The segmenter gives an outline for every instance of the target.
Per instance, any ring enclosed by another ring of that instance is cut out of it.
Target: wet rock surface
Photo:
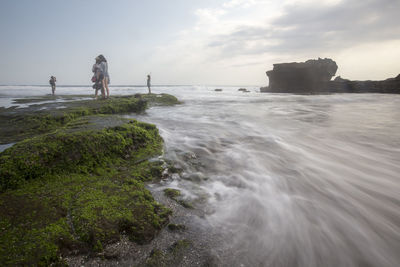
[[[145,184],[169,178],[168,164],[158,159],[149,160],[161,154],[163,141],[154,125],[140,122],[132,118],[119,116],[128,112],[142,112],[148,105],[170,105],[177,102],[175,97],[168,95],[147,95],[140,98],[132,97],[116,97],[105,101],[79,100],[66,104],[59,110],[56,103],[42,103],[40,108],[35,104],[22,108],[1,109],[1,115],[5,118],[13,118],[18,126],[7,130],[3,124],[0,138],[8,137],[16,143],[0,153],[0,228],[2,232],[0,236],[0,266],[67,264],[71,266],[96,266],[100,265],[113,266],[125,261],[124,266],[147,265],[157,261],[154,255],[162,255],[161,262],[171,263],[184,262],[187,254],[191,254],[192,242],[179,236],[186,231],[184,222],[175,221],[170,228],[166,229],[172,211],[154,199]],[[161,232],[174,232],[175,238],[166,237],[164,250],[157,254],[157,235]],[[42,97],[17,101],[31,104],[43,101]],[[30,128],[28,134],[18,135],[18,129],[24,129],[24,125]],[[175,204],[186,210],[180,202],[184,200],[176,197]],[[33,119],[28,126],[27,119]]]
[[[140,245],[130,242],[127,236],[122,237],[120,241],[106,246],[102,252],[92,256],[82,255],[71,255],[66,258],[67,263],[72,266],[182,266],[223,266],[219,258],[211,248],[218,247],[218,242],[221,242],[212,231],[209,224],[204,219],[204,211],[200,208],[188,209],[181,205],[176,199],[183,197],[181,191],[170,188],[171,184],[178,177],[173,177],[175,173],[169,172],[169,177],[158,183],[149,184],[148,187],[156,201],[165,206],[172,211],[172,216],[170,216],[168,227],[163,228],[157,236],[148,244]]]
[[[133,96],[113,96],[105,100],[94,100],[85,95],[51,96],[46,96],[30,98],[24,98],[14,99],[13,103],[16,105],[9,108],[0,108],[0,144],[6,144],[18,141],[40,134],[51,132],[61,127],[65,127],[69,124],[76,124],[79,118],[82,124],[89,115],[102,116],[117,114],[140,113],[145,112],[146,108],[153,106],[158,106],[162,105],[166,106],[178,104],[179,102],[176,97],[166,94],[143,94],[139,97]],[[97,121],[103,121],[102,119]]]

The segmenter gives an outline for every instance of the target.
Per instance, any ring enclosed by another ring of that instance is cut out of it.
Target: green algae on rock
[[[9,143],[25,139],[0,154],[0,257],[0,266],[26,265],[31,266],[64,265],[63,256],[79,253],[91,254],[100,252],[105,245],[119,240],[121,235],[127,235],[131,241],[141,244],[149,242],[163,226],[167,225],[171,211],[155,201],[143,182],[159,179],[163,170],[161,161],[148,161],[148,159],[162,153],[163,142],[155,126],[111,114],[141,113],[150,105],[166,105],[179,103],[176,98],[168,95],[154,96],[148,98],[131,96],[113,97],[107,101],[78,100],[73,95],[61,99],[73,102],[56,103],[44,103],[42,98],[21,101],[21,103],[38,104],[16,110],[15,108],[0,109],[0,143]]]
[[[142,182],[151,180],[159,175],[160,163],[145,161],[148,157],[159,155],[162,150],[162,140],[155,126],[133,120],[129,123],[101,130],[89,130],[72,132],[62,129],[50,134],[38,136],[19,143],[0,154],[0,170],[1,188],[4,192],[0,196],[0,259],[1,265],[46,265],[60,261],[60,255],[67,255],[72,252],[100,252],[105,244],[119,240],[121,234],[127,234],[132,241],[142,244],[150,241],[163,226],[167,224],[170,211],[155,201]]]
[[[16,187],[25,181],[48,175],[77,172],[78,173],[90,173],[97,167],[103,167],[107,164],[116,162],[124,158],[134,161],[142,160],[157,154],[161,152],[162,146],[162,141],[157,129],[154,125],[133,121],[130,123],[99,131],[94,130],[82,131],[70,133],[63,131],[58,131],[53,133],[32,138],[18,143],[9,149],[0,154],[0,191]]]
[[[179,204],[185,208],[192,209],[194,208],[192,204],[186,201],[181,198],[178,198],[181,196],[181,192],[179,190],[170,188],[166,188],[165,190],[164,188],[164,194],[168,197],[174,200]]]
[[[187,239],[183,239],[175,242],[164,252],[164,251],[158,249],[154,249],[150,255],[143,264],[138,266],[153,267],[158,267],[179,266],[183,259],[185,251],[193,244]]]
[[[181,192],[179,190],[170,188],[166,188],[165,190],[164,188],[164,192],[166,196],[174,200],[177,200],[177,196],[178,198],[181,194]]]
[[[141,97],[145,100],[152,106],[160,105],[165,106],[175,105],[180,103],[176,97],[172,95],[166,94],[142,94]]]
[[[19,99],[15,100],[17,103],[24,102],[32,104],[37,102],[38,104],[16,110],[14,107],[6,109],[0,109],[0,123],[3,127],[0,127],[0,144],[15,142],[40,134],[47,133],[64,126],[83,116],[103,114],[116,114],[139,113],[144,112],[148,106],[159,105],[174,105],[179,103],[175,96],[166,94],[154,95],[143,95],[138,97],[132,96],[113,96],[106,100],[81,100],[76,96],[78,100],[72,101],[75,97],[67,96],[63,97],[69,101],[60,103],[56,102],[49,103],[47,102],[43,103],[42,98],[28,99]]]

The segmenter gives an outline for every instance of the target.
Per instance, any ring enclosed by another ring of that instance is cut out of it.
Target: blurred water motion
[[[208,211],[207,220],[216,233],[224,235],[222,246],[214,249],[222,264],[228,266],[399,266],[400,258],[400,96],[384,95],[341,95],[307,96],[253,94],[244,96],[234,90],[225,89],[223,96],[197,90],[181,93],[180,97],[185,101],[184,105],[172,109],[154,108],[143,118],[158,125],[165,140],[167,156],[179,162],[188,173],[197,173],[196,180],[188,175],[176,183],[192,199],[206,199],[204,209]],[[188,160],[186,156],[189,152],[194,154],[196,160]]]
[[[155,93],[169,93],[177,96],[184,104],[173,107],[153,107],[137,119],[157,124],[165,141],[165,156],[180,164],[184,171],[180,177],[175,177],[173,183],[206,212],[205,221],[213,232],[221,236],[221,241],[212,249],[222,266],[378,266],[400,266],[400,95],[354,94],[344,94],[311,96],[260,94],[255,87],[246,87],[252,92],[244,93],[237,91],[238,87],[220,87],[223,92],[214,92],[215,87],[193,86],[152,87]],[[29,90],[0,87],[0,96],[3,102],[12,103],[12,98],[29,95]],[[111,87],[111,94],[132,94],[147,91],[145,87]],[[83,94],[94,93],[87,87],[60,88],[56,91],[61,94]],[[37,93],[44,93],[49,88],[39,88]]]

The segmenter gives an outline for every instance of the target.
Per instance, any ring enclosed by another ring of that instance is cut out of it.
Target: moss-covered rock
[[[165,190],[164,188],[164,194],[168,197],[174,200],[179,204],[185,208],[192,209],[194,208],[192,204],[181,198],[181,193],[179,190],[170,188],[166,188]]]
[[[179,190],[170,188],[166,188],[165,190],[164,188],[164,192],[166,196],[174,200],[178,200],[177,199],[181,194],[181,192]]]
[[[15,188],[26,181],[47,175],[52,175],[64,173],[92,173],[96,168],[116,163],[122,159],[129,159],[134,162],[142,160],[160,153],[162,148],[162,141],[155,126],[135,121],[131,123],[99,131],[92,130],[69,133],[65,131],[58,131],[54,133],[40,136],[20,142],[0,154],[0,192],[10,188]]]
[[[39,104],[16,110],[16,108],[0,109],[0,143],[3,144],[19,141],[39,134],[48,133],[54,130],[67,125],[75,120],[84,116],[103,114],[115,114],[138,113],[144,112],[149,105],[172,105],[180,103],[175,97],[167,94],[139,95],[142,97],[128,96],[113,96],[106,100],[80,100],[72,101],[71,96],[62,98],[61,100],[69,99],[69,101],[60,103],[55,102],[47,103],[40,102],[47,99],[40,98],[36,99],[26,99],[14,100],[17,102],[35,103],[37,100]]]
[[[175,96],[167,94],[143,94],[142,93],[141,98],[147,101],[151,106],[155,106],[159,105],[166,106],[175,105],[181,103]]]
[[[164,267],[168,266],[168,262],[166,254],[162,251],[158,249],[154,249],[150,254],[150,255],[146,260],[144,264],[140,265],[140,266],[149,267]]]
[[[179,103],[176,98],[166,95],[147,95],[143,97],[128,96],[114,97],[105,101],[82,100],[76,101],[83,96],[55,97],[59,100],[71,102],[55,103],[39,103],[50,99],[41,98],[21,100],[20,103],[36,104],[23,109],[8,108],[0,108],[0,143],[8,143],[25,139],[0,154],[0,266],[46,266],[52,264],[65,265],[60,256],[72,253],[96,253],[101,251],[105,245],[117,241],[121,234],[127,234],[132,241],[142,244],[149,242],[168,221],[170,210],[157,203],[145,187],[144,182],[160,178],[163,168],[160,162],[147,160],[162,153],[162,139],[159,135],[157,128],[153,125],[110,115],[144,111],[148,105],[167,105]]]
[[[46,265],[56,262],[62,263],[59,256],[68,254],[72,251],[85,252],[98,252],[107,244],[119,239],[121,233],[127,234],[131,240],[141,244],[150,241],[161,228],[167,224],[170,211],[156,202],[144,185],[143,181],[148,181],[159,175],[160,163],[144,160],[161,153],[162,140],[155,125],[134,121],[130,123],[107,129],[72,132],[61,130],[51,134],[36,137],[19,143],[0,154],[0,174],[2,193],[0,199],[0,266],[31,265]]]
[[[191,246],[191,242],[186,239],[182,239],[184,240],[179,240],[173,243],[165,252],[158,249],[154,249],[144,263],[138,266],[153,267],[162,267],[175,266],[179,266],[183,259],[185,251]]]

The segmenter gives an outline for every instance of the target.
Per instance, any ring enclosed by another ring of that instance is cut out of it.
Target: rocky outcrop
[[[400,94],[400,73],[397,77],[384,80],[380,81],[353,81],[341,78],[340,76],[329,82],[326,86],[326,91],[333,93],[383,93]]]
[[[76,266],[67,259],[74,255],[82,255],[86,259],[92,256],[101,257],[119,257],[117,253],[109,254],[105,248],[119,244],[121,239],[125,238],[135,242],[137,246],[149,243],[168,222],[171,210],[156,202],[145,184],[146,181],[159,180],[167,169],[161,160],[147,160],[161,156],[163,147],[163,141],[155,125],[144,123],[128,118],[124,114],[145,111],[149,105],[170,105],[179,103],[174,96],[163,94],[144,94],[140,96],[113,96],[106,101],[82,100],[83,96],[51,96],[49,103],[43,103],[48,97],[16,99],[16,102],[34,104],[27,107],[15,108],[0,108],[0,142],[17,143],[0,153],[0,266]],[[56,99],[67,99],[62,108]]]
[[[274,64],[273,70],[265,72],[269,79],[269,87],[263,89],[268,92],[306,93],[311,93],[319,91],[322,86],[334,76],[338,68],[337,64],[332,60],[327,58],[323,59],[319,58],[318,60],[309,60],[305,62],[297,63],[290,63]]]
[[[266,72],[269,79],[269,86],[260,88],[260,92],[287,93],[310,94],[327,93],[400,93],[400,74],[396,77],[381,81],[353,81],[336,77],[332,82],[331,80],[338,68],[336,62],[330,59],[319,59],[317,60],[310,60],[300,63],[290,63],[274,64],[273,70]]]

